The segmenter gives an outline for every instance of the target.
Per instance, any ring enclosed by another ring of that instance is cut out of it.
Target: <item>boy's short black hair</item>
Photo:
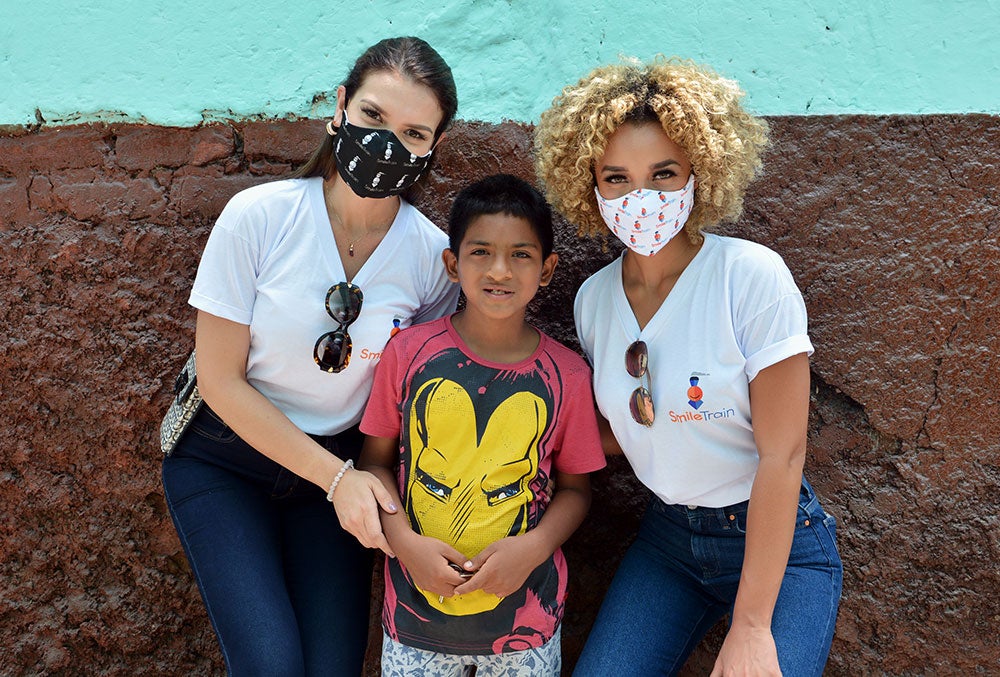
[[[547,258],[553,249],[553,229],[551,209],[542,194],[528,182],[510,174],[495,174],[479,180],[463,189],[456,198],[451,210],[449,220],[449,247],[456,257],[469,225],[476,218],[484,215],[503,214],[525,219],[529,224],[541,243],[543,258]]]

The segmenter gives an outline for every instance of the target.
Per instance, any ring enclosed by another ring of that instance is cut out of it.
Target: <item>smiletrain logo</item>
[[[696,410],[697,410],[703,405],[703,390],[698,385],[700,378],[693,373],[689,379],[690,386],[687,391],[688,400],[688,404]]]
[[[711,375],[694,371],[689,378],[689,385],[686,392],[687,404],[695,411],[686,411],[679,413],[673,410],[668,411],[669,420],[674,423],[689,422],[705,422],[735,416],[735,410],[731,408],[717,411],[701,411],[704,401],[704,390],[699,384],[702,378]]]

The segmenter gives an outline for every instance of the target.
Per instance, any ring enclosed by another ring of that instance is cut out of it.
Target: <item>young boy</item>
[[[547,286],[556,266],[550,209],[540,193],[524,181],[509,175],[494,175],[471,185],[459,194],[449,218],[449,247],[442,254],[450,278],[461,285],[467,305],[453,316],[406,329],[391,339],[382,355],[361,428],[368,436],[359,465],[379,476],[402,510],[382,515],[383,529],[397,559],[386,559],[382,675],[559,675],[561,666],[559,630],[566,595],[567,569],[560,547],[582,521],[590,505],[589,473],[605,466],[594,410],[589,367],[579,356],[525,322],[526,307],[541,286]]]

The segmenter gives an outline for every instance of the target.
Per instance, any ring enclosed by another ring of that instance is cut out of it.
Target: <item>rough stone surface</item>
[[[6,334],[0,354],[0,504],[0,640],[3,674],[223,674],[217,645],[165,507],[159,480],[157,428],[175,372],[193,344],[193,313],[185,301],[211,222],[235,190],[283,175],[306,159],[323,130],[319,121],[216,124],[190,129],[97,125],[3,131],[0,141],[0,314]],[[808,474],[839,522],[840,547],[846,566],[843,600],[827,674],[1000,674],[997,592],[1000,587],[1000,519],[993,508],[1000,490],[1000,361],[997,342],[1000,265],[1000,118],[985,116],[797,117],[772,119],[774,143],[763,180],[753,186],[743,218],[720,231],[762,242],[782,253],[805,293],[815,346]],[[595,479],[595,502],[588,520],[567,547],[572,580],[563,637],[567,669],[572,666],[618,559],[635,531],[646,496],[620,458]],[[487,173],[506,171],[531,179],[530,128],[517,124],[460,123],[437,155],[438,169],[419,203],[440,224],[461,186]],[[562,221],[556,242],[562,257],[554,283],[534,303],[531,316],[547,331],[575,347],[570,304],[584,277],[612,258],[615,247],[578,239]],[[693,656],[684,674],[708,674],[724,628],[718,627]],[[375,652],[370,654],[368,674],[377,674]]]

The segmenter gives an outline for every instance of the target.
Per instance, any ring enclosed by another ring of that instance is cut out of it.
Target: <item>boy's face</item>
[[[466,309],[493,319],[503,319],[522,314],[540,286],[548,286],[559,258],[554,252],[544,257],[539,239],[526,219],[505,214],[489,214],[476,217],[468,227],[457,253],[446,248],[442,256],[451,280],[459,283],[466,298]]]

